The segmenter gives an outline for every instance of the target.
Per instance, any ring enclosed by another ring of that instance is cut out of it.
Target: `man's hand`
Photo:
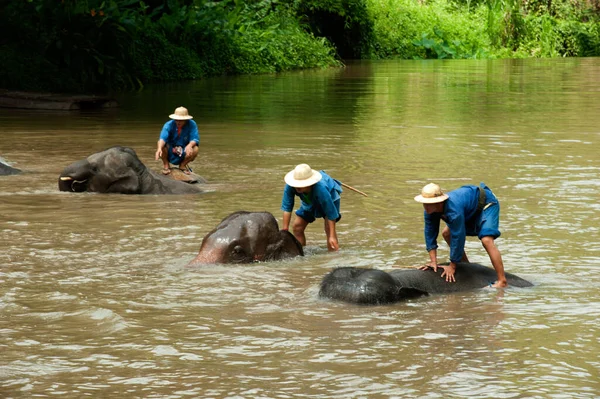
[[[328,238],[328,250],[331,251],[337,251],[339,250],[339,246],[337,238],[335,235],[333,235]]]
[[[159,160],[162,156],[162,149],[157,149],[157,150],[155,154],[155,160]]]
[[[455,276],[456,266],[455,264],[451,262],[450,265],[446,266],[440,266],[444,271],[442,272],[441,277],[446,279],[447,282],[455,282]]]
[[[426,264],[418,267],[419,270],[427,270],[431,268],[435,272],[437,272],[437,268],[438,266],[437,262],[430,262]]]

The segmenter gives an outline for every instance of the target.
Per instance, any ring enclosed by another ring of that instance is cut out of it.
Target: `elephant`
[[[22,171],[9,165],[1,156],[0,158],[0,176],[11,175],[13,175],[21,173]]]
[[[76,161],[65,168],[59,176],[58,185],[60,191],[110,193],[133,194],[192,194],[204,192],[197,184],[191,184],[173,179],[173,178],[161,175],[149,169],[141,162],[132,148],[120,146],[114,146],[103,151],[93,154],[82,160]]]
[[[204,237],[198,254],[195,259],[190,262],[188,266],[217,263],[248,263],[258,261],[272,261],[304,255],[302,246],[296,238],[287,230],[279,230],[278,224],[274,216],[268,212],[259,212],[237,211],[224,218],[217,226]]]
[[[401,286],[389,273],[381,270],[374,269],[351,267],[339,267],[327,274],[322,280],[318,297],[348,302],[353,304],[370,305],[387,304],[396,302],[405,299],[410,299],[428,295],[426,291]]]
[[[431,269],[426,270],[410,269],[400,269],[387,272],[375,269],[348,267],[337,268],[328,273],[322,280],[319,292],[319,297],[356,304],[374,305],[383,304],[388,304],[431,294],[439,294],[466,291],[486,287],[495,281],[497,275],[494,269],[477,263],[458,263],[455,274],[456,282],[447,282],[441,276],[443,269],[439,267],[436,273]],[[532,287],[532,283],[513,274],[506,273],[508,285],[516,287]]]

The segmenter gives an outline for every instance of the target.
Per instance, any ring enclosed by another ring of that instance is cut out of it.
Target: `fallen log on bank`
[[[47,110],[66,110],[97,109],[117,107],[118,105],[117,101],[107,96],[91,95],[80,94],[76,95],[47,93],[0,90],[0,107],[9,108],[34,109]]]

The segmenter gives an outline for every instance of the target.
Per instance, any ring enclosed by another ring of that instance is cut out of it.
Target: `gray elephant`
[[[147,168],[139,159],[134,150],[128,147],[115,146],[100,152],[93,154],[82,160],[73,163],[65,168],[59,177],[58,186],[60,191],[135,194],[194,194],[204,192],[197,184],[191,184],[173,179],[159,174]]]
[[[197,257],[188,266],[212,263],[247,263],[257,261],[266,261],[279,260],[304,255],[302,246],[293,235],[286,230],[279,230],[278,224],[274,216],[268,212],[256,212],[238,211],[224,218],[215,229],[211,231],[204,237]]]
[[[322,280],[319,293],[320,297],[357,304],[365,304],[372,305],[392,303],[425,295],[447,293],[472,290],[488,286],[496,280],[496,273],[494,269],[476,263],[458,263],[455,275],[457,282],[447,282],[441,277],[442,269],[438,268],[437,273],[432,270],[404,269],[394,270],[388,273],[382,270],[350,267],[342,267],[335,269],[326,275]],[[511,273],[506,273],[508,285],[515,287],[530,287],[534,284]]]
[[[13,167],[8,164],[1,156],[0,159],[0,176],[11,175],[13,175],[21,173],[21,170]]]

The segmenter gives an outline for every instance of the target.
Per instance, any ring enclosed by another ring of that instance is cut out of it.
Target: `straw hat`
[[[192,116],[188,114],[188,112],[187,108],[181,106],[175,109],[174,113],[169,116],[170,119],[177,120],[189,120],[194,118]]]
[[[284,179],[287,184],[292,187],[298,188],[307,187],[312,185],[316,183],[322,179],[321,173],[317,171],[312,169],[309,165],[305,164],[299,164],[293,170],[286,174]]]
[[[441,189],[440,186],[434,183],[430,183],[425,185],[422,190],[420,195],[413,198],[418,202],[426,204],[439,203],[445,201],[448,197],[448,195],[444,194]]]

